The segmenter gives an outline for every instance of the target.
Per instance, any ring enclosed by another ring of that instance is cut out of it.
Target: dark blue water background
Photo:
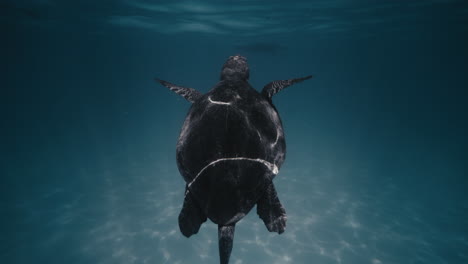
[[[216,225],[206,222],[197,235],[187,239],[178,231],[177,218],[183,201],[184,183],[175,164],[175,146],[189,103],[153,81],[156,77],[206,92],[217,82],[221,65],[229,55],[242,54],[248,58],[251,70],[251,83],[258,91],[269,81],[313,74],[315,78],[286,89],[273,98],[283,121],[288,148],[287,159],[274,183],[288,214],[287,231],[281,235],[269,233],[254,211],[238,223],[231,260],[232,264],[265,263],[371,263],[468,263],[467,97],[468,79],[468,6],[466,1],[449,0],[375,1],[107,1],[1,0],[0,5],[1,119],[0,260],[6,263],[218,263]]]

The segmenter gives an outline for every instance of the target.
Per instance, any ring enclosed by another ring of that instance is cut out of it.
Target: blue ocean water
[[[179,232],[177,220],[182,204],[185,184],[177,169],[175,158],[175,144],[190,103],[154,82],[155,77],[206,92],[218,82],[221,65],[229,55],[240,54],[247,57],[250,67],[250,83],[259,90],[270,81],[314,74],[314,78],[286,89],[273,98],[284,125],[287,147],[287,158],[274,183],[288,215],[287,230],[281,235],[269,233],[254,210],[237,224],[230,264],[260,263],[364,263],[377,264],[400,263],[468,263],[468,186],[467,173],[468,3],[462,0],[358,1],[341,0],[287,1],[108,1],[0,0],[1,118],[0,201],[0,260],[4,263],[218,263],[217,227],[208,221],[197,234],[187,239]]]

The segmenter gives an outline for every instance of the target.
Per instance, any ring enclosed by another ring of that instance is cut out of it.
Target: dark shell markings
[[[249,76],[249,69],[246,58],[237,55],[229,57],[222,68],[219,82],[205,95],[192,88],[181,87],[159,79],[157,81],[188,100],[192,104],[181,130],[176,149],[176,157],[179,170],[186,183],[186,188],[183,207],[179,216],[179,226],[182,234],[188,237],[197,233],[202,223],[209,219],[218,225],[220,263],[227,264],[231,253],[235,228],[235,224],[240,220],[256,205],[258,214],[270,232],[284,233],[286,225],[286,213],[278,198],[273,182],[285,159],[286,145],[282,123],[271,97],[288,86],[308,79],[313,76],[286,80],[274,81],[266,85],[259,94],[248,82]]]

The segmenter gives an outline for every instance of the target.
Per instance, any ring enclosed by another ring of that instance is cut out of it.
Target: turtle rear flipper
[[[179,226],[180,230],[184,236],[189,237],[194,234],[198,233],[201,224],[207,220],[207,218],[198,205],[195,200],[191,194],[187,189],[184,201],[183,207],[179,215]]]
[[[257,213],[264,222],[267,228],[271,232],[277,232],[280,234],[284,232],[286,226],[286,222],[287,218],[285,210],[278,198],[278,197],[274,186],[272,182],[266,189],[264,194],[260,198],[257,203]]]

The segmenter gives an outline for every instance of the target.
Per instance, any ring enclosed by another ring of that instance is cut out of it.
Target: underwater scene
[[[176,158],[176,148],[183,123],[193,103],[158,83],[159,79],[206,94],[219,83],[223,65],[231,55],[245,56],[250,72],[249,83],[258,93],[272,81],[314,76],[274,94],[271,100],[281,119],[286,145],[285,160],[280,169],[265,161],[260,161],[277,174],[273,181],[279,199],[288,217],[284,233],[269,232],[256,207],[237,222],[229,264],[276,264],[299,263],[336,264],[383,264],[468,263],[468,2],[461,0],[374,0],[208,1],[106,0],[100,1],[0,0],[1,115],[0,160],[0,262],[5,264],[54,263],[152,263],[157,264],[220,263],[218,244],[218,226],[209,219],[189,239],[180,232],[178,220],[183,206],[187,183],[181,175]],[[212,99],[211,103],[224,110],[231,103]],[[206,132],[199,137],[208,138],[219,134]]]

